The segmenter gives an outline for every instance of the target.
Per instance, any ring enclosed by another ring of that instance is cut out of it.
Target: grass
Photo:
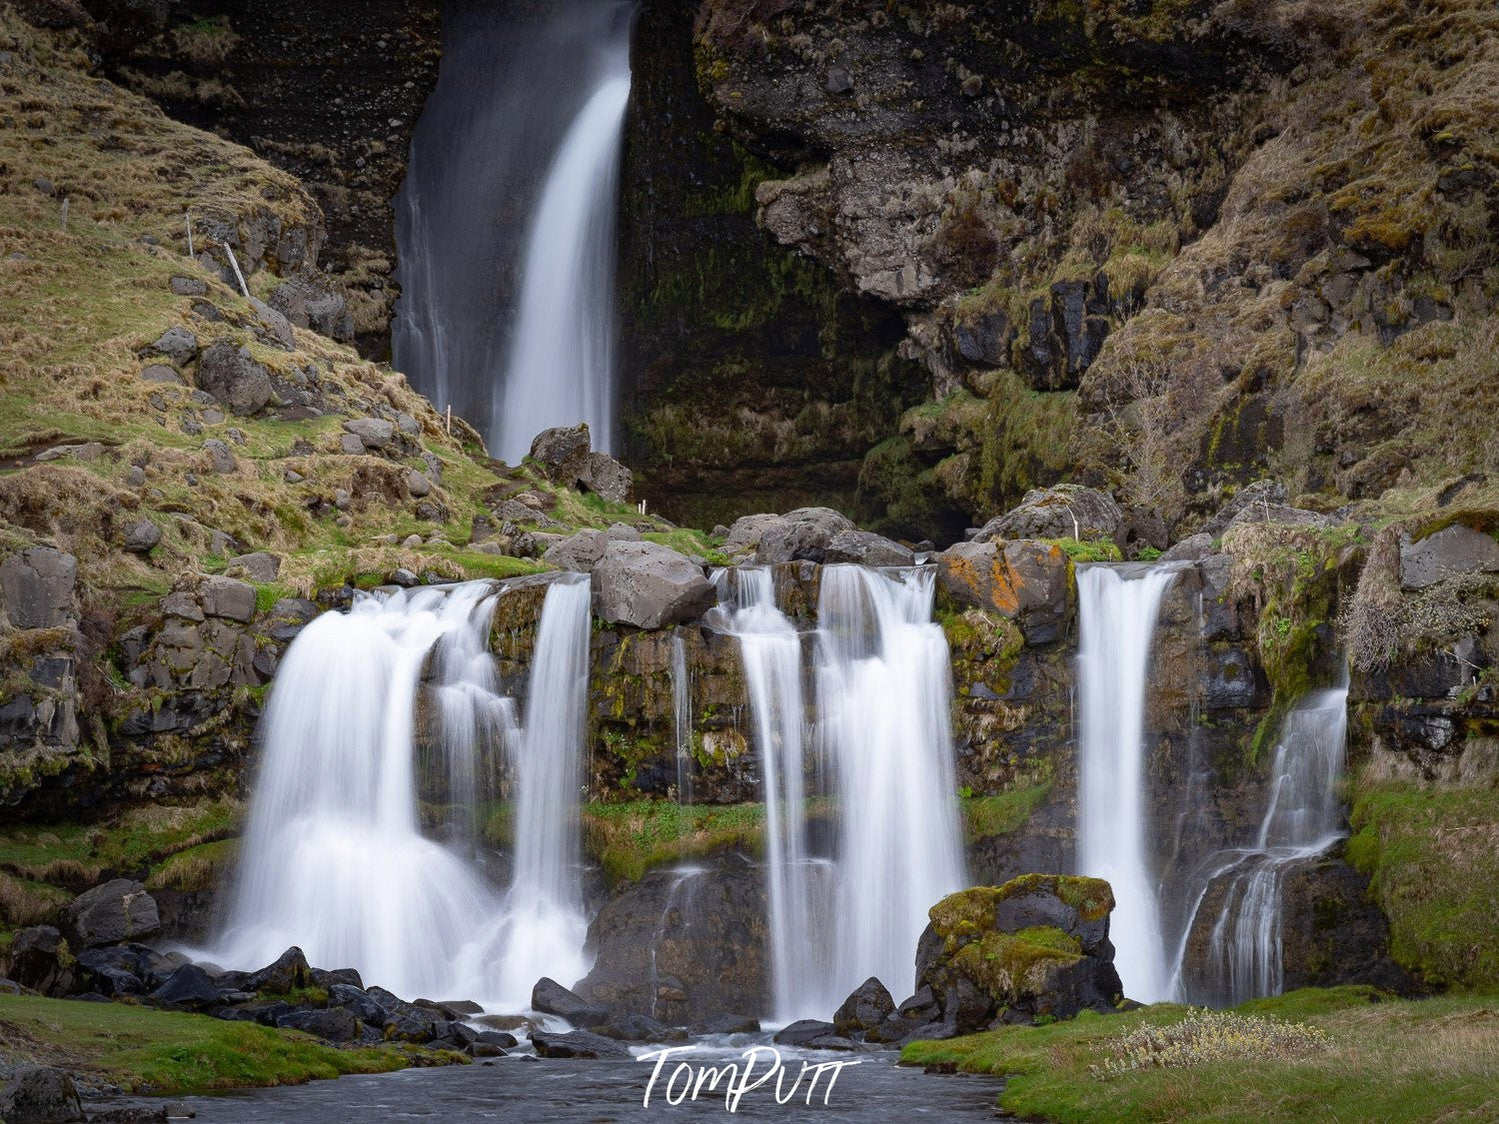
[[[1009,1027],[942,1042],[918,1042],[905,1047],[901,1060],[907,1064],[953,1063],[964,1071],[1000,1074],[1009,1078],[998,1102],[1005,1112],[1071,1124],[1149,1121],[1186,1122],[1492,1120],[1499,1110],[1492,1074],[1499,1070],[1499,996],[1452,996],[1416,1001],[1394,1001],[1367,986],[1326,989],[1309,989],[1242,1005],[1234,1011],[1248,1017],[1300,1023],[1326,1036],[1326,1047],[1289,1058],[1268,1049],[1240,1058],[1175,1067],[1149,1067],[1110,1076],[1099,1070],[1122,1053],[1127,1036],[1182,1024],[1189,1009],[1165,1003],[1119,1015],[1082,1014],[1074,1020],[1038,1027]]]
[[[89,1003],[28,996],[0,995],[0,1049],[10,1057],[54,1065],[116,1084],[128,1092],[182,1095],[251,1086],[287,1085],[353,1073],[379,1073],[403,1068],[417,1059],[418,1052],[388,1047],[335,1049],[304,1034],[197,1015],[166,1012],[121,1004]]]
[[[985,837],[1013,833],[1024,827],[1037,806],[1046,798],[1051,786],[1049,782],[1028,787],[1007,791],[991,796],[967,796],[960,801],[960,809],[966,842],[971,844]]]
[[[1499,986],[1499,888],[1494,859],[1499,852],[1499,789],[1449,787],[1427,788],[1409,782],[1387,781],[1361,784],[1355,794],[1350,819],[1354,831],[1345,848],[1348,861],[1371,878],[1371,893],[1391,922],[1391,953],[1396,962],[1435,986],[1492,990]]]

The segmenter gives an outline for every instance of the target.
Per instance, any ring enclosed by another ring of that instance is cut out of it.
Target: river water
[[[721,1090],[670,1106],[662,1098],[672,1067],[664,1068],[652,1092],[649,1108],[642,1105],[656,1063],[555,1059],[515,1056],[467,1066],[405,1070],[390,1074],[347,1077],[295,1086],[186,1099],[201,1124],[325,1124],[338,1119],[370,1124],[409,1120],[543,1122],[547,1124],[595,1124],[663,1120],[817,1120],[829,1123],[924,1120],[945,1122],[992,1121],[997,1115],[994,1105],[1003,1083],[997,1078],[962,1075],[928,1075],[917,1069],[896,1067],[893,1054],[801,1055],[787,1050],[788,1074],[781,1088],[789,1094],[803,1055],[813,1063],[859,1060],[839,1073],[824,1103],[825,1076],[806,1104],[807,1080],[785,1104],[776,1103],[774,1080],[745,1094],[731,1117]],[[716,1051],[710,1056],[681,1055],[695,1064],[723,1064],[729,1057]]]

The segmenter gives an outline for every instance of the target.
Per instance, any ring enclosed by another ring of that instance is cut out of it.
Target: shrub
[[[1325,1031],[1303,1023],[1292,1023],[1268,1018],[1189,1008],[1186,1019],[1167,1027],[1142,1026],[1112,1043],[1112,1056],[1091,1068],[1095,1076],[1108,1077],[1151,1068],[1181,1068],[1221,1061],[1285,1061],[1323,1051],[1329,1043]]]

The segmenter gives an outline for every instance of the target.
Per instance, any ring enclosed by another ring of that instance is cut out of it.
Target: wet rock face
[[[959,1034],[985,1029],[997,1022],[1027,1022],[1039,1015],[1067,1017],[1085,1009],[1112,1011],[1123,996],[1107,932],[1114,901],[1109,884],[1101,880],[1059,875],[1026,875],[998,887],[981,887],[952,894],[931,909],[931,923],[921,938],[917,953],[918,989],[928,989],[940,1023]]]
[[[689,875],[667,870],[657,871],[624,888],[604,904],[589,927],[588,948],[597,955],[592,971],[576,988],[584,998],[615,1011],[647,1015],[672,1025],[700,1021],[726,1012],[766,1010],[770,1000],[764,871],[742,860],[726,859],[722,865]]]

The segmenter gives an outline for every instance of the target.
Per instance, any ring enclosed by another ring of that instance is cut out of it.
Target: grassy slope
[[[421,1061],[457,1059],[390,1047],[335,1049],[303,1034],[197,1015],[167,1012],[125,1005],[0,995],[0,1054],[40,1064],[60,1065],[75,1073],[108,1081],[134,1093],[186,1094],[238,1087],[293,1084],[345,1074],[387,1072]]]
[[[915,1042],[902,1053],[907,1064],[951,1062],[968,1071],[1009,1075],[999,1106],[1010,1112],[1071,1124],[1152,1121],[1190,1122],[1313,1121],[1487,1121],[1499,1115],[1499,1097],[1492,1079],[1499,1070],[1499,996],[1476,996],[1381,1002],[1371,988],[1348,987],[1329,990],[1307,990],[1245,1004],[1237,1011],[1303,1022],[1328,1032],[1328,1049],[1297,1060],[1216,1062],[1187,1068],[1141,1070],[1104,1079],[1089,1070],[1111,1055],[1111,1044],[1135,1027],[1179,1022],[1187,1009],[1166,1003],[1119,1016],[1090,1015],[1044,1027],[1011,1027],[943,1042]]]

